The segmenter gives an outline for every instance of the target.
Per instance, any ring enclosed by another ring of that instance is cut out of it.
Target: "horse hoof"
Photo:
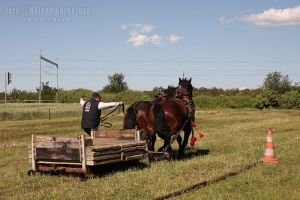
[[[161,147],[157,150],[159,152],[163,152],[164,151],[164,147],[163,146]]]
[[[149,163],[153,163],[155,160],[153,155],[149,156],[148,155],[148,159]]]
[[[33,170],[29,170],[27,173],[28,176],[35,176],[36,174],[37,173]]]
[[[178,156],[184,156],[185,154],[185,152],[183,151],[179,151],[178,154]]]
[[[168,152],[166,152],[163,154],[163,158],[167,159],[169,162],[172,158],[172,153]]]

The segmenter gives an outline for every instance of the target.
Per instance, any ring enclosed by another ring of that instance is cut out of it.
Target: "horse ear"
[[[181,82],[181,78],[179,76],[179,84]]]
[[[189,81],[191,84],[192,79],[191,77]]]

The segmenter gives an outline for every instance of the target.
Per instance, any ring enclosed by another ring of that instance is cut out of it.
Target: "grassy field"
[[[27,172],[30,168],[27,156],[27,149],[30,142],[31,134],[76,136],[84,133],[80,129],[80,111],[76,111],[76,106],[70,110],[76,112],[68,116],[68,108],[60,108],[57,112],[57,117],[50,120],[46,117],[38,120],[6,120],[0,122],[0,199],[151,199],[189,186],[202,181],[211,180],[226,173],[235,171],[260,160],[263,156],[268,128],[273,128],[273,140],[276,146],[275,151],[276,155],[280,161],[275,165],[259,164],[253,168],[228,179],[182,195],[174,199],[299,199],[300,193],[300,183],[299,168],[300,164],[299,135],[300,112],[293,110],[226,110],[222,109],[214,110],[198,110],[196,115],[197,126],[206,136],[202,139],[198,139],[194,148],[188,147],[185,159],[175,159],[171,162],[165,161],[156,162],[150,166],[146,158],[139,164],[122,165],[118,164],[101,168],[99,177],[82,183],[78,177],[41,175],[33,177],[28,177]],[[120,128],[122,124],[122,113],[112,120],[115,128]],[[177,150],[177,144],[173,143],[173,148]]]

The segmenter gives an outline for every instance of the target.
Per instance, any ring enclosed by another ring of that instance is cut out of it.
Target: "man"
[[[82,116],[81,127],[87,134],[91,135],[91,131],[97,130],[100,123],[101,109],[105,109],[117,106],[123,104],[123,102],[111,102],[107,103],[101,102],[101,97],[98,92],[97,94],[95,91],[92,95],[91,99],[87,101],[84,101],[83,98],[80,98],[80,104],[82,108],[83,106]]]

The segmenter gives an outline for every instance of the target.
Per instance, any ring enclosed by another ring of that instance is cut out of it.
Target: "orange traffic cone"
[[[262,160],[265,163],[277,163],[278,161],[278,160],[275,155],[274,150],[274,145],[272,141],[272,131],[273,130],[269,129],[267,137],[267,143],[266,141],[264,156]]]

